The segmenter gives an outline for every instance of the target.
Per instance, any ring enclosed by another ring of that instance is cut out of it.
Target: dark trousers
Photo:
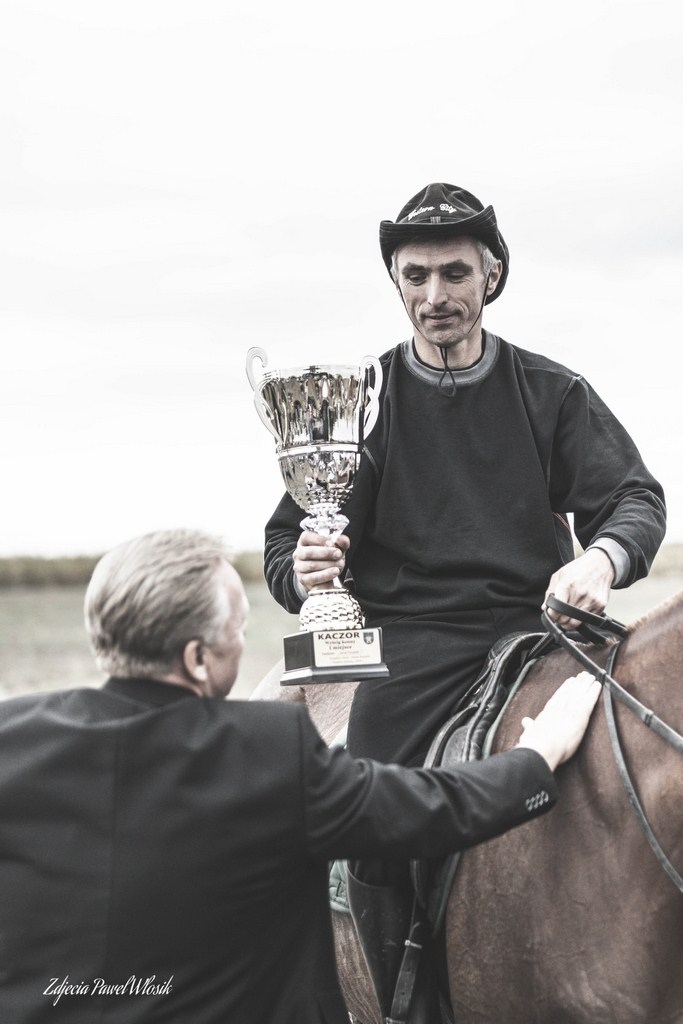
[[[451,622],[417,618],[405,618],[382,624],[385,661],[392,675],[386,680],[362,682],[356,689],[350,713],[347,742],[349,751],[353,757],[370,757],[385,763],[422,765],[435,733],[460,707],[467,692],[479,674],[494,643],[503,636],[519,631],[541,631],[540,609],[524,607],[488,610],[463,613]]]

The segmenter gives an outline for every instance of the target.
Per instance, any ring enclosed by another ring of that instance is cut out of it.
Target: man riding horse
[[[625,587],[647,574],[664,535],[666,514],[662,488],[647,469],[631,437],[583,377],[548,358],[513,345],[482,328],[484,306],[500,295],[508,278],[509,255],[493,209],[459,186],[434,182],[410,199],[394,221],[381,221],[381,254],[413,327],[412,336],[380,357],[384,376],[379,420],[367,442],[352,496],[344,508],[351,524],[334,545],[299,527],[301,511],[286,493],[266,527],[265,574],[273,596],[291,612],[297,612],[311,587],[341,575],[356,592],[370,627],[381,626],[390,679],[360,683],[355,692],[347,731],[350,754],[409,765],[421,764],[436,731],[458,708],[496,640],[515,631],[537,631],[547,593],[586,611],[603,612],[612,587]],[[372,887],[390,884],[405,894],[407,873],[392,866],[360,864],[349,876],[350,903],[376,905]],[[372,942],[372,912],[354,915],[366,949]],[[569,514],[583,552],[576,558]],[[574,619],[551,612],[562,626],[573,628]]]

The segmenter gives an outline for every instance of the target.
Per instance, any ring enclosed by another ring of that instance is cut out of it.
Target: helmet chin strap
[[[455,396],[457,389],[453,368],[448,366],[448,347],[440,345],[438,347],[440,352],[444,367],[443,373],[438,383],[438,387],[442,394],[451,398]],[[482,314],[487,295],[490,276],[490,270],[485,283],[482,300],[479,310],[473,324],[478,322]],[[450,378],[450,382],[445,381],[448,375]]]
[[[448,397],[452,398],[455,396],[457,388],[453,369],[448,366],[448,350],[446,346],[438,346],[444,366],[444,369],[438,383],[438,387],[441,393]],[[446,380],[447,376],[450,376],[450,385]]]

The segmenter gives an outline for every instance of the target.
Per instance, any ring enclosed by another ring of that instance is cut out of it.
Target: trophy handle
[[[256,359],[260,361],[264,370],[268,362],[268,357],[264,349],[257,347],[250,347],[247,353],[246,364],[246,371],[249,382],[253,390],[256,391],[259,383],[256,378],[253,365]]]
[[[268,358],[265,350],[259,347],[252,347],[248,350],[246,364],[246,371],[248,379],[253,391],[254,404],[257,412],[261,420],[275,438],[278,443],[281,439],[271,420],[267,407],[261,395],[259,388],[259,382],[254,371],[254,365],[256,360],[260,361],[263,369],[267,366]]]
[[[364,428],[364,436],[369,435],[376,423],[380,409],[379,396],[381,391],[383,379],[383,372],[379,359],[372,355],[366,355],[361,362],[361,368],[366,369],[374,368],[375,376],[375,382],[374,387],[368,386],[367,391],[368,401],[365,409]]]

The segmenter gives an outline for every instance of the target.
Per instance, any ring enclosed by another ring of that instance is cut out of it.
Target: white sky
[[[668,493],[671,541],[683,541],[683,397],[680,384],[683,261],[681,16],[675,0],[581,0],[557,6],[547,0],[422,3],[254,3],[235,13],[229,0],[0,0],[0,474],[2,481],[0,554],[96,553],[142,530],[183,525],[223,532],[236,549],[261,547],[263,526],[282,490],[272,439],[255,415],[243,366],[249,345],[265,347],[272,367],[358,359],[368,352],[381,353],[409,334],[407,321],[380,259],[376,228],[430,180],[453,181],[493,204],[512,256],[506,293],[488,310],[484,324],[515,344],[542,351],[585,375],[624,422]]]

